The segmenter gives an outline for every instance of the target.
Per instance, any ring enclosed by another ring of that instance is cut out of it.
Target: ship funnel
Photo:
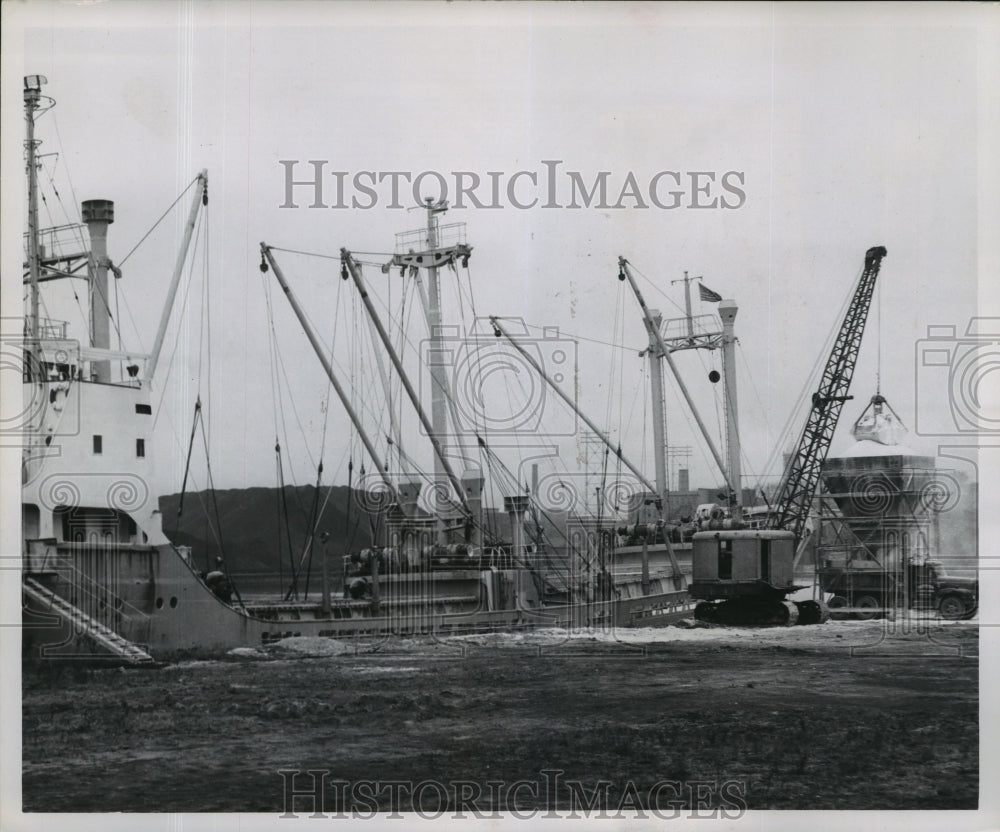
[[[529,498],[524,495],[504,496],[504,508],[510,518],[512,539],[511,546],[512,556],[523,563],[526,555],[523,524],[525,515],[529,508]]]
[[[476,545],[482,545],[482,496],[485,480],[480,469],[476,468],[467,468],[461,476],[461,482],[473,521],[471,544]]]
[[[114,220],[114,203],[109,200],[86,200],[82,204],[82,217],[88,228],[90,238],[91,254],[89,266],[91,347],[110,350],[110,313],[108,283],[108,270],[110,263],[107,254],[107,228]],[[93,380],[102,383],[110,383],[110,361],[94,361],[91,370]]]
[[[416,516],[418,512],[417,505],[421,489],[421,483],[417,481],[399,483],[397,489],[399,505],[404,514],[408,517],[412,517]]]

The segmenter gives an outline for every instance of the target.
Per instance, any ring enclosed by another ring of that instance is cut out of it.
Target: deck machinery
[[[822,600],[788,601],[788,595],[805,587],[794,584],[793,565],[820,478],[820,471],[830,446],[850,386],[877,277],[886,248],[879,246],[866,251],[863,271],[826,364],[818,389],[813,395],[809,414],[795,451],[785,469],[777,499],[768,515],[765,529],[742,529],[739,519],[712,521],[708,529],[693,535],[692,579],[688,594],[700,601],[695,611],[696,620],[741,625],[785,625],[822,623],[829,616]]]

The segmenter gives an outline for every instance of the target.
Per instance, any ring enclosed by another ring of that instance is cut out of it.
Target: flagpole
[[[688,276],[688,271],[684,270],[684,279],[671,281],[671,285],[678,282],[683,282],[685,287],[686,323],[688,344],[694,345],[693,319],[690,289],[690,282],[693,280],[701,280],[701,275],[693,278]]]
[[[686,311],[688,336],[693,342],[693,325],[692,310],[690,290],[690,278],[688,277],[688,273],[685,269],[684,276]]]

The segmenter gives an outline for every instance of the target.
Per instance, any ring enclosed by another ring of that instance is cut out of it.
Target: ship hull
[[[548,602],[540,600],[538,575],[527,569],[459,569],[379,575],[377,598],[357,599],[338,597],[308,603],[258,599],[226,603],[214,593],[186,559],[169,545],[149,546],[121,544],[89,545],[53,541],[36,541],[25,558],[23,655],[27,659],[135,663],[130,653],[115,647],[119,640],[159,662],[185,656],[219,655],[235,648],[256,648],[290,637],[320,637],[369,640],[389,636],[443,636],[472,632],[548,628],[568,629],[664,625],[691,613],[686,592],[666,588],[667,579],[654,577],[647,595],[629,581],[613,585],[604,597]]]

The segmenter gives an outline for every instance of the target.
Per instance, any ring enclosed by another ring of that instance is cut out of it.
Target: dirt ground
[[[929,623],[909,631],[875,620],[771,630],[669,628],[568,636],[556,632],[349,644],[320,639],[292,639],[262,650],[238,650],[218,660],[182,661],[157,670],[25,668],[23,697],[23,799],[25,811],[280,812],[287,810],[284,769],[328,772],[324,799],[327,814],[345,808],[461,810],[460,793],[478,810],[567,811],[597,793],[612,817],[677,807],[740,809],[975,809],[978,792],[978,642],[976,622]],[[311,801],[299,798],[293,808],[308,816]],[[412,784],[429,780],[442,785],[417,792]],[[289,785],[301,791],[311,782],[303,774]],[[389,780],[410,783],[402,787],[381,789]]]

